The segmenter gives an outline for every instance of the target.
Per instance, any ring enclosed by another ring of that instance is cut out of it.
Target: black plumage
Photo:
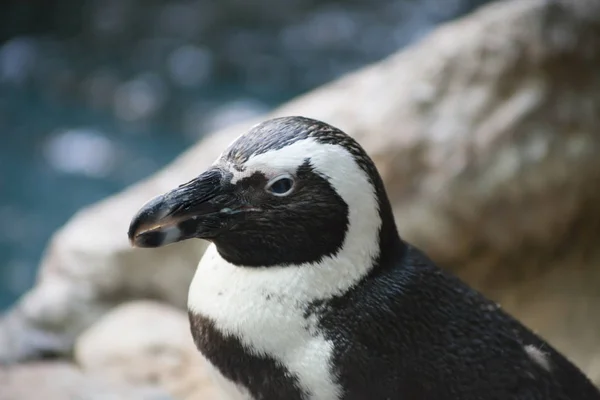
[[[378,236],[379,251],[367,275],[340,295],[299,305],[307,322],[316,320],[314,328],[334,345],[329,368],[341,390],[339,400],[392,399],[435,400],[598,400],[600,393],[581,371],[551,346],[478,292],[450,273],[438,267],[421,251],[400,238],[382,180],[373,163],[358,143],[338,129],[319,121],[301,117],[285,117],[266,121],[238,139],[206,174],[212,181],[197,190],[194,181],[152,201],[133,219],[129,235],[134,244],[144,247],[154,247],[194,237],[209,239],[215,243],[221,257],[240,268],[291,266],[322,261],[325,256],[333,257],[343,248],[349,227],[349,206],[332,188],[324,171],[314,171],[309,153],[295,172],[295,192],[289,197],[271,196],[264,190],[269,178],[259,170],[234,182],[230,168],[244,172],[244,163],[252,156],[285,147],[309,137],[320,143],[342,145],[352,156],[373,187],[381,220]],[[337,400],[317,397],[303,386],[301,380],[273,355],[257,353],[245,344],[242,337],[220,331],[210,317],[190,311],[192,334],[198,348],[227,379],[246,388],[255,399],[274,400]],[[265,293],[267,301],[275,303],[282,300]],[[194,190],[198,191],[201,204],[194,200]],[[260,208],[261,212],[243,212]]]
[[[582,372],[548,344],[489,300],[454,276],[439,268],[419,250],[404,242],[396,254],[381,262],[357,287],[340,297],[321,305],[323,311],[319,322],[335,343],[335,370],[345,390],[344,400],[401,398],[416,399],[461,400],[584,400],[600,399],[599,392]],[[545,354],[548,370],[525,350],[531,346]]]

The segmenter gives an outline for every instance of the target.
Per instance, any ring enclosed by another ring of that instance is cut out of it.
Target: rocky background
[[[244,115],[250,118],[236,123],[226,118],[222,125],[203,125],[215,112],[189,125],[210,133],[157,173],[100,202],[78,212],[52,236],[45,251],[35,285],[10,308],[0,322],[0,358],[9,365],[0,370],[0,399],[68,398],[226,399],[210,380],[191,343],[184,309],[187,287],[204,247],[199,243],[185,242],[150,252],[129,247],[125,234],[132,213],[151,196],[186,180],[205,168],[232,138],[260,119],[278,115],[300,114],[329,121],[356,137],[374,158],[388,188],[402,235],[427,251],[433,259],[491,297],[558,348],[600,385],[600,246],[600,157],[600,3],[594,0],[507,0],[487,5],[459,19],[441,25],[421,38],[417,33],[411,45],[371,65],[346,74],[270,111],[257,109]],[[393,19],[389,8],[363,26],[401,28],[409,22]],[[324,47],[321,61],[346,58]],[[297,74],[306,75],[317,59],[305,66],[296,59],[289,64],[301,63]],[[236,23],[242,26],[255,10],[244,10]],[[314,43],[326,42],[336,35],[327,29]],[[315,26],[298,36],[306,38],[320,31]],[[289,18],[286,22],[292,27],[302,18]],[[123,112],[122,103],[111,112]],[[51,355],[61,360],[40,360]]]

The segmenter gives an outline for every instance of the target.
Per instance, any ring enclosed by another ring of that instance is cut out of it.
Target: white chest
[[[301,387],[311,394],[310,400],[337,400],[341,391],[331,372],[330,367],[333,345],[319,331],[314,321],[305,319],[303,307],[315,294],[309,287],[311,280],[310,272],[306,269],[297,269],[293,267],[260,269],[235,267],[221,258],[213,244],[207,250],[196,272],[189,291],[188,306],[191,311],[201,314],[213,320],[218,330],[225,334],[235,335],[249,351],[254,352],[256,356],[268,355],[282,364],[293,374],[297,376]],[[236,398],[249,398],[243,389]]]

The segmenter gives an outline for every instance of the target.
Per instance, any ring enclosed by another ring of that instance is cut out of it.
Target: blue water
[[[159,123],[145,128],[141,138],[139,133],[129,132],[116,124],[113,118],[105,113],[95,112],[74,102],[54,102],[43,98],[34,91],[9,90],[5,89],[0,93],[2,142],[0,148],[0,215],[3,227],[0,234],[0,305],[7,305],[31,285],[34,279],[37,265],[47,240],[54,231],[70,218],[74,211],[116,192],[155,171],[167,163],[188,146],[192,142],[180,134],[172,133]],[[91,177],[79,174],[65,173],[54,168],[49,162],[44,152],[49,133],[61,127],[81,127],[93,127],[103,134],[121,154],[112,172],[105,177]],[[129,168],[141,160],[145,161],[142,167]]]

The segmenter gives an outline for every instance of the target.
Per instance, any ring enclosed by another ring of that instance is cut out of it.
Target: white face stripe
[[[307,157],[317,173],[324,175],[337,193],[348,204],[349,214],[349,226],[343,247],[335,257],[326,257],[317,267],[305,264],[292,267],[269,267],[266,275],[285,282],[295,281],[295,287],[304,293],[305,301],[312,301],[318,299],[325,299],[344,292],[366,274],[379,251],[378,234],[381,224],[379,213],[379,207],[375,190],[364,171],[355,161],[353,156],[341,146],[332,144],[321,144],[311,137],[294,143],[281,149],[267,152],[251,157],[244,163],[245,169],[242,173],[232,168],[233,183],[258,171],[264,172],[268,179],[284,173],[294,174]],[[297,282],[295,277],[298,273],[303,275],[302,282]],[[282,294],[287,293],[287,284]]]
[[[270,177],[283,173],[294,173],[307,157],[317,173],[323,174],[349,207],[349,225],[344,244],[337,255],[324,257],[322,262],[280,267],[244,268],[233,266],[220,257],[213,244],[209,247],[199,265],[189,291],[188,306],[191,311],[211,318],[222,333],[235,335],[250,349],[258,355],[267,354],[279,361],[298,377],[302,387],[312,394],[311,399],[338,399],[342,392],[329,368],[334,345],[320,333],[315,320],[306,322],[303,306],[320,299],[327,299],[344,293],[368,273],[379,250],[378,234],[381,223],[375,191],[366,174],[355,161],[353,156],[341,146],[321,143],[309,138],[279,149],[248,158],[243,173],[231,169],[236,181],[258,170]]]

